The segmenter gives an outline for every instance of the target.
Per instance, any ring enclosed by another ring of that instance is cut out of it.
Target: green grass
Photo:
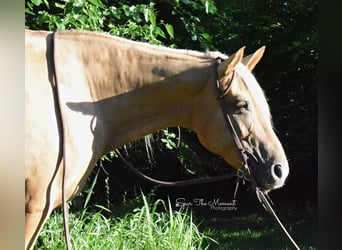
[[[221,244],[211,244],[208,249],[213,250],[220,250],[227,249],[231,250],[246,249],[273,249],[280,250],[291,249],[286,238],[279,228],[268,214],[262,214],[254,212],[247,215],[243,215],[231,218],[223,219],[225,218],[216,219],[214,218],[205,220],[199,230],[209,237],[214,239]],[[318,239],[317,220],[315,214],[308,214],[306,208],[288,207],[278,209],[277,214],[290,234],[302,250],[309,250],[318,249]]]
[[[191,213],[173,211],[169,202],[167,207],[163,200],[158,200],[150,205],[145,196],[142,196],[143,202],[143,207],[135,209],[131,212],[122,217],[117,217],[105,216],[100,212],[92,213],[84,211],[80,213],[72,213],[69,220],[72,249],[128,249],[132,250],[153,249],[168,249],[172,250],[177,249],[187,250],[194,249],[206,249],[210,239],[200,232],[194,222]],[[65,249],[65,244],[63,235],[62,218],[62,214],[58,211],[52,213],[50,218],[42,230],[35,249]]]
[[[126,201],[124,205],[114,209],[115,214],[103,207],[96,205],[96,209],[87,207],[80,211],[73,211],[70,215],[69,225],[73,249],[99,249],[103,250],[120,249],[141,250],[170,249],[207,249],[211,250],[236,249],[291,249],[283,235],[268,215],[259,211],[244,213],[235,215],[231,214],[225,217],[216,218],[208,217],[203,218],[186,211],[174,211],[171,207],[171,203],[158,200],[154,202],[142,195],[135,199]],[[317,208],[311,204],[304,205],[283,206],[277,209],[277,214],[302,250],[310,250],[317,249],[318,240],[317,223]],[[52,215],[42,230],[35,249],[65,249],[65,243],[63,231],[63,221],[61,212],[57,209]]]

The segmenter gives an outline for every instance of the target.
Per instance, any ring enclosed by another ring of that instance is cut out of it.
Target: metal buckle
[[[245,171],[242,169],[238,169],[236,173],[236,176],[241,179],[245,179]]]

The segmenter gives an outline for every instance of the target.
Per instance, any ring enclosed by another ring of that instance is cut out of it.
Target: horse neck
[[[162,51],[151,51],[147,53],[144,48],[120,47],[120,51],[109,49],[107,53],[108,59],[104,60],[99,58],[91,68],[93,73],[87,77],[90,84],[89,88],[93,99],[101,104],[99,108],[101,127],[104,144],[104,151],[108,151],[151,133],[166,127],[179,126],[185,127],[193,130],[193,110],[199,95],[213,75],[212,60],[207,58],[179,54],[173,55],[169,49],[166,53]],[[103,45],[100,53],[103,55]]]

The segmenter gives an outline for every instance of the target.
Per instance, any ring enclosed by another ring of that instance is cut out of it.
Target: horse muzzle
[[[265,191],[269,191],[271,190],[280,188],[285,185],[285,183],[289,173],[289,167],[287,161],[286,163],[276,162],[278,163],[271,162],[273,163],[259,163],[250,165],[251,178],[254,178],[254,185]]]

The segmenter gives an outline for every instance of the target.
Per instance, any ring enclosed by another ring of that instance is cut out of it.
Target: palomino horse
[[[26,106],[25,121],[26,125],[25,180],[25,249],[32,249],[42,227],[53,209],[62,203],[62,180],[66,179],[64,184],[67,200],[72,199],[81,188],[96,162],[104,154],[129,142],[166,127],[181,126],[195,131],[201,143],[210,151],[222,157],[236,169],[240,169],[242,161],[231,134],[227,128],[217,98],[217,82],[225,94],[224,103],[245,151],[250,153],[262,163],[252,169],[252,173],[259,187],[266,191],[283,186],[289,172],[287,160],[282,146],[273,130],[269,108],[262,90],[251,72],[263,55],[264,46],[249,56],[243,57],[244,47],[229,57],[217,52],[205,53],[186,50],[173,49],[127,40],[109,35],[82,31],[59,31],[54,33],[39,31],[26,31],[25,50],[25,98]],[[219,55],[224,60],[217,66],[216,59]]]

